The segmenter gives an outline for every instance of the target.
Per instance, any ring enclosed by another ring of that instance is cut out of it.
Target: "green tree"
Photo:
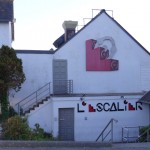
[[[9,114],[9,103],[8,99],[9,91],[12,89],[14,89],[16,92],[20,90],[21,86],[21,85],[25,80],[25,75],[23,71],[22,62],[22,60],[18,58],[17,57],[16,53],[14,49],[3,45],[0,49],[0,95],[1,113],[2,113],[0,119],[3,120],[7,119]]]

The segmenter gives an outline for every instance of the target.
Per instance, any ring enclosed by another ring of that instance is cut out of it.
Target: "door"
[[[54,94],[64,94],[68,93],[67,86],[68,85],[67,82],[68,82],[67,79],[67,60],[63,60],[55,59],[57,60],[53,60],[53,90]]]
[[[74,108],[60,108],[59,111],[59,136],[60,140],[67,141],[73,141],[74,139]]]

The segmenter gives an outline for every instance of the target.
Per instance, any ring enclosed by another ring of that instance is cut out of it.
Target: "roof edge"
[[[82,28],[70,39],[66,42],[59,48],[54,51],[56,52],[60,49],[71,40],[83,30],[85,29],[83,28],[85,28],[92,22],[102,14],[104,13],[115,23],[130,37],[132,38],[130,39],[134,39],[132,40],[136,42],[134,43],[137,43],[149,56],[150,54],[150,52],[141,44],[126,30],[124,29],[126,28],[124,28],[113,18],[109,15],[108,14],[105,9],[102,9],[95,17],[90,20],[92,21],[90,21]]]
[[[17,54],[54,54],[55,52],[56,51],[46,50],[15,50]]]
[[[115,23],[125,32],[126,32],[126,34],[134,40],[146,53],[150,55],[150,52],[141,44],[132,36],[129,32],[118,23],[115,19],[108,15],[106,11],[104,11],[107,16]]]
[[[93,18],[85,25],[84,26],[84,27],[79,30],[76,34],[67,41],[60,47],[55,50],[55,52],[56,52],[64,46],[71,40],[76,36],[83,30],[85,29],[83,28],[85,28],[92,22],[97,18],[99,17],[97,16],[99,16],[106,11],[104,10],[106,9],[101,9],[101,11]]]

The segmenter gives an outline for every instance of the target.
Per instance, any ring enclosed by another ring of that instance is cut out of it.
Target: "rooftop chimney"
[[[62,25],[65,31],[65,41],[67,41],[75,35],[75,29],[78,24],[78,22],[76,21],[64,21]]]

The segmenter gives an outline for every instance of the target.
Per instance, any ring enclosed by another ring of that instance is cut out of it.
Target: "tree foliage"
[[[17,57],[16,53],[14,49],[3,45],[0,49],[0,99],[2,115],[2,120],[7,119],[7,118],[9,115],[8,113],[9,109],[8,104],[9,106],[8,97],[9,90],[14,89],[15,91],[19,91],[21,87],[21,85],[25,80],[25,75],[23,71],[22,62],[22,60],[18,58]]]
[[[5,46],[3,45],[0,49],[0,90],[4,90],[4,92],[7,88],[7,90],[14,89],[15,91],[19,91],[21,87],[21,85],[25,80],[25,74],[23,73],[22,60],[18,58],[17,58],[15,50],[12,48],[7,47],[9,46]]]

